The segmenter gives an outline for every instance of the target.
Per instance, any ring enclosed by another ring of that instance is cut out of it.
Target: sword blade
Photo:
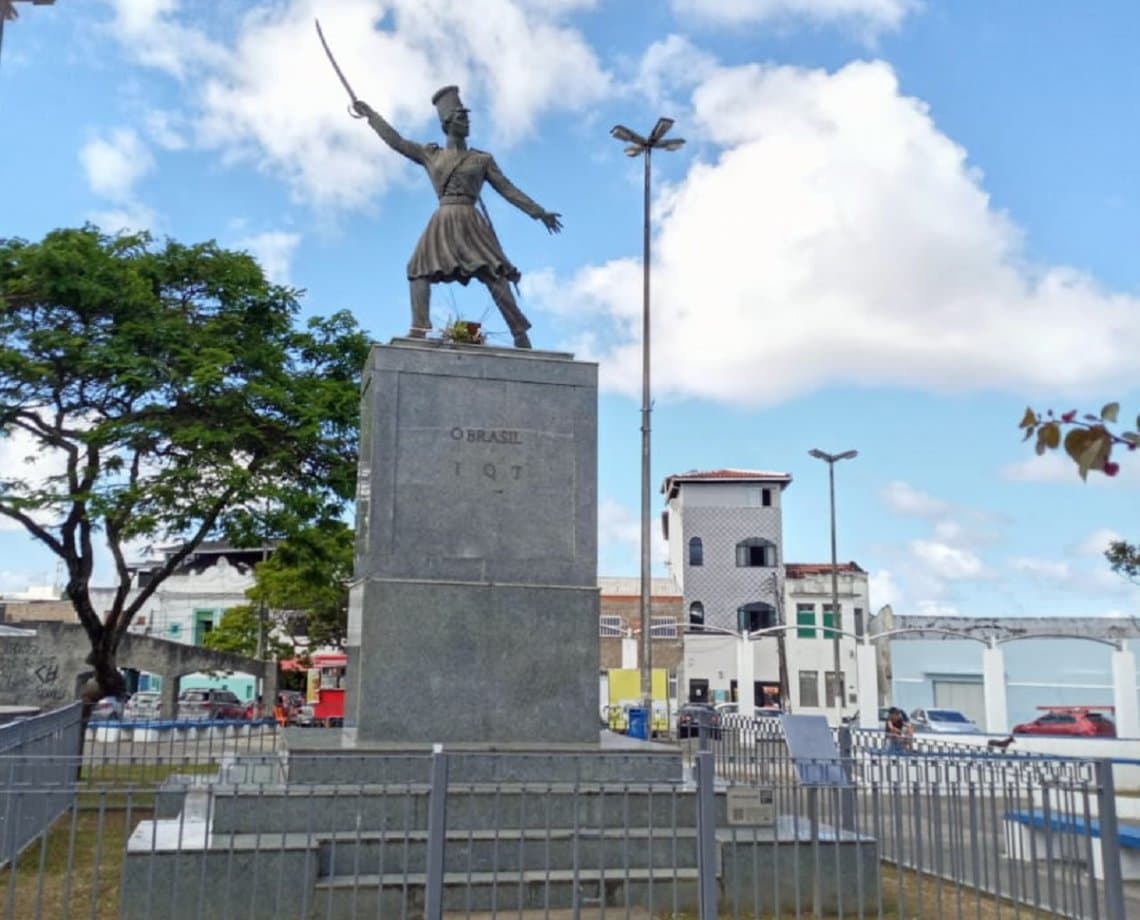
[[[318,19],[314,19],[317,33],[325,53],[336,74],[349,96],[353,103],[357,102],[357,97],[338,64],[326,40],[322,29]]]

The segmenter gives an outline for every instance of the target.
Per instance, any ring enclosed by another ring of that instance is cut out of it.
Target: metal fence
[[[1100,762],[950,753],[890,755],[864,744],[839,761],[795,762],[761,736],[728,725],[703,739],[686,740],[679,751],[551,753],[444,751],[436,753],[230,752],[210,775],[173,771],[141,781],[130,772],[83,778],[84,760],[62,758],[67,782],[42,782],[48,758],[20,757],[23,781],[6,790],[32,811],[36,800],[67,792],[71,805],[0,873],[0,918],[66,917],[165,920],[360,918],[571,914],[575,916],[976,918],[1083,917],[1111,920],[1140,917],[1138,894],[1124,885],[1110,768]]]
[[[56,711],[0,726],[0,859],[0,866],[4,865],[53,823],[72,803],[73,797],[68,787],[74,779],[74,762],[79,750],[81,726],[81,704],[75,704]],[[26,801],[13,791],[16,787],[44,783],[52,792]]]

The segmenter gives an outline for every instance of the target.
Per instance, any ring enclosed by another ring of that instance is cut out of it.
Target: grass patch
[[[0,916],[19,918],[92,918],[96,920],[113,920],[119,916],[119,895],[126,841],[139,821],[153,817],[147,809],[110,807],[103,796],[81,795],[75,807],[60,817],[47,832],[35,840],[14,863],[0,870]]]
[[[172,760],[149,762],[112,762],[83,765],[80,774],[80,784],[103,786],[123,786],[158,785],[175,775],[211,775],[219,773],[218,764],[200,763],[186,763]]]

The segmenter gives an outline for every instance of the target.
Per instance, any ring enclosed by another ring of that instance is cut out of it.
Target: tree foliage
[[[1124,541],[1113,541],[1105,552],[1105,556],[1109,563],[1112,570],[1135,584],[1140,585],[1140,545],[1134,545]]]
[[[24,437],[36,459],[36,475],[0,469],[0,515],[20,525],[64,562],[67,594],[92,644],[90,660],[102,693],[122,690],[114,658],[122,634],[161,584],[205,538],[225,538],[238,545],[256,544],[264,533],[292,534],[304,523],[337,518],[355,489],[359,377],[369,342],[346,312],[296,326],[299,291],[269,283],[252,257],[207,244],[156,243],[148,234],[109,236],[91,226],[50,232],[41,242],[0,239],[0,437]],[[162,540],[180,546],[133,596],[126,551]],[[100,533],[114,562],[117,586],[109,610],[95,611],[88,592]]]
[[[258,646],[259,622],[264,610],[266,647],[273,658],[302,657],[307,650],[343,646],[347,629],[348,582],[352,574],[354,553],[353,531],[341,521],[327,521],[304,529],[279,543],[270,557],[255,567],[255,584],[246,592],[251,603],[227,610],[220,624],[206,636],[205,645],[216,649],[252,655]]]
[[[1111,426],[1118,425],[1120,403],[1113,402],[1105,405],[1098,416],[1088,413],[1082,415],[1076,410],[1071,410],[1056,417],[1051,409],[1043,415],[1028,407],[1019,426],[1025,432],[1024,441],[1036,436],[1035,448],[1038,455],[1063,446],[1064,452],[1073,460],[1082,479],[1086,479],[1089,471],[1097,471],[1111,477],[1119,473],[1119,464],[1112,460],[1112,451],[1117,446],[1133,451],[1140,442],[1140,416],[1136,421],[1135,430],[1114,430]]]

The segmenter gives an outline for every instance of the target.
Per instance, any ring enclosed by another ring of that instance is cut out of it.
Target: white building
[[[249,603],[245,591],[254,585],[254,568],[270,550],[266,548],[237,549],[223,542],[207,541],[199,545],[150,597],[129,628],[131,632],[188,644],[201,645],[206,635],[219,624],[226,610]],[[253,699],[256,680],[250,675],[187,675],[181,682],[182,687],[214,686],[232,690],[243,700]],[[133,584],[127,603],[131,602],[160,563],[140,562],[131,566]],[[102,617],[109,608],[117,589],[109,587],[91,587],[92,604]],[[141,687],[145,688],[150,682],[144,677]]]
[[[782,497],[792,478],[788,473],[724,469],[668,476],[663,485],[667,508],[662,517],[671,574],[681,590],[687,622],[679,679],[680,695],[691,701],[717,701],[751,697],[757,705],[779,702],[781,684],[787,689],[787,702],[794,712],[823,712],[834,718],[853,709],[858,697],[855,685],[855,639],[850,635],[839,636],[840,670],[847,700],[839,701],[835,676],[830,564],[786,564],[782,556]],[[838,570],[839,630],[853,634],[861,630],[868,607],[867,574],[854,563],[843,563]]]

